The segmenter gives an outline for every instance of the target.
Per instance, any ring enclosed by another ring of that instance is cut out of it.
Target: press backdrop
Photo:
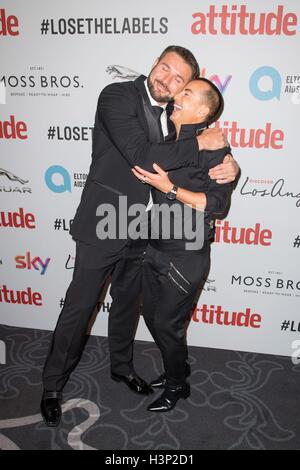
[[[75,245],[68,233],[90,165],[92,130],[98,95],[103,87],[114,81],[132,79],[139,73],[148,74],[154,61],[165,47],[171,44],[179,44],[191,49],[200,63],[202,75],[214,81],[224,94],[226,108],[219,125],[226,130],[236,159],[242,168],[242,176],[234,193],[230,212],[226,219],[218,223],[217,240],[212,249],[212,268],[189,329],[190,345],[289,355],[296,355],[299,348],[300,251],[299,118],[300,101],[299,32],[300,3],[293,1],[210,2],[206,0],[171,0],[144,2],[137,0],[37,1],[3,0],[0,4],[0,156],[0,241],[0,317],[3,324],[53,330],[73,273]],[[106,335],[110,298],[109,293],[92,329],[93,334]],[[138,339],[151,339],[142,319],[137,334]]]

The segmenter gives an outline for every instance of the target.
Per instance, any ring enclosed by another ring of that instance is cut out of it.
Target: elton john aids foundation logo
[[[68,192],[71,193],[73,188],[75,190],[80,190],[84,188],[87,180],[87,174],[80,172],[73,172],[71,177],[70,173],[63,167],[58,165],[54,165],[47,169],[45,176],[45,181],[47,186],[52,192],[60,194]]]
[[[262,66],[254,71],[250,78],[249,85],[251,94],[257,99],[261,101],[269,101],[275,99],[280,100],[282,95],[290,96],[293,104],[299,104],[300,100],[300,73],[289,73],[283,77],[276,68],[269,66]]]
[[[280,100],[281,90],[281,86],[282,82],[281,77],[279,73],[275,68],[268,66],[264,66],[257,69],[251,76],[249,85],[252,95],[259,100],[264,101],[268,101],[274,99]]]
[[[56,165],[51,167],[46,171],[45,176],[45,181],[48,188],[53,192],[61,194],[67,192],[71,192],[71,180],[70,176],[68,172],[65,168],[61,166]]]

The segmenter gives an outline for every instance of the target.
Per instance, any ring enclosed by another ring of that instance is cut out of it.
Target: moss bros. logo
[[[270,36],[276,35],[295,36],[297,31],[298,16],[294,13],[285,13],[283,5],[279,5],[276,12],[249,12],[247,5],[225,5],[219,6],[211,5],[208,12],[197,12],[192,15],[194,20],[191,27],[192,34],[197,35],[216,35],[220,34],[229,36],[239,34],[245,36],[251,35]]]
[[[6,10],[4,9],[0,9],[0,36],[18,36],[19,34],[19,23],[18,18],[14,15],[7,15]]]
[[[33,89],[37,88],[46,89],[57,90],[61,90],[76,89],[84,87],[80,82],[80,77],[76,75],[71,76],[67,74],[55,75],[51,74],[39,73],[41,74],[5,75],[1,76],[2,86],[12,89]],[[31,67],[30,71],[37,72],[43,72],[44,68],[42,67]]]
[[[300,279],[290,279],[284,276],[282,272],[276,271],[270,271],[265,275],[256,275],[235,273],[231,277],[231,285],[235,287],[239,287],[243,289],[243,292],[248,294],[271,295],[279,297],[300,297]]]
[[[79,75],[62,71],[61,73],[53,73],[52,70],[46,71],[44,66],[40,65],[33,65],[29,67],[29,72],[17,73],[10,71],[0,76],[0,104],[5,104],[8,96],[19,99],[26,97],[37,99],[38,98],[44,98],[49,99],[58,97],[64,99],[72,96],[72,92],[76,93],[84,89],[84,85]]]

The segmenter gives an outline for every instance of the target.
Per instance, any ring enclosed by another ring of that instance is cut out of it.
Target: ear
[[[203,117],[205,117],[209,115],[209,109],[207,105],[204,104],[199,107],[197,115],[203,119]]]

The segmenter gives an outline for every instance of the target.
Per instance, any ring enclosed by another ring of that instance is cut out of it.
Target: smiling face
[[[174,110],[171,116],[171,119],[176,126],[186,124],[195,124],[205,122],[210,113],[210,109],[207,102],[206,93],[211,91],[210,85],[203,81],[192,81],[186,85],[182,92],[178,93],[175,97]]]
[[[159,103],[167,103],[174,100],[175,95],[181,92],[186,84],[191,80],[192,75],[192,71],[191,67],[184,59],[174,52],[168,52],[159,62],[159,60],[155,63],[151,72],[148,78],[148,85],[152,98]]]

